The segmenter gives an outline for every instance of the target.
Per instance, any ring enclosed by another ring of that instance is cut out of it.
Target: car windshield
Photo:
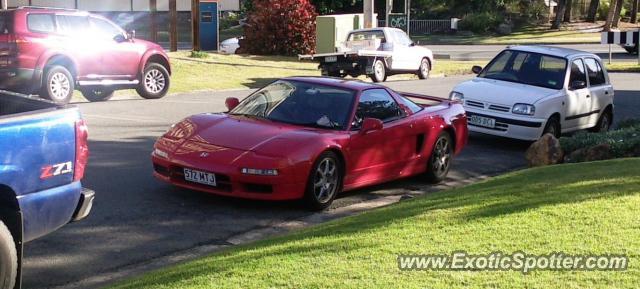
[[[566,71],[567,61],[562,58],[537,53],[509,50],[504,50],[480,73],[479,77],[513,82],[554,89],[559,89],[563,88]]]
[[[273,121],[305,126],[326,128],[340,130],[346,128],[354,99],[355,92],[351,90],[298,81],[286,80],[281,80],[273,83],[252,94],[244,100],[228,114],[268,119]]]

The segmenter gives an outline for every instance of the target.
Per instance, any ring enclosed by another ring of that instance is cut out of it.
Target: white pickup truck
[[[614,91],[604,65],[599,57],[591,53],[569,49],[545,46],[515,46],[504,50],[484,68],[476,66],[472,69],[478,76],[455,86],[450,95],[451,99],[463,102],[469,121],[469,130],[482,133],[530,141],[536,140],[544,134],[549,133],[557,137],[564,133],[585,129],[596,131],[607,131],[612,123],[614,115]]]
[[[375,82],[384,82],[390,74],[417,74],[420,79],[427,79],[434,64],[433,53],[429,49],[415,45],[403,30],[392,28],[383,27],[351,31],[342,47],[337,48],[337,52],[307,55],[299,55],[300,59],[316,60],[320,62],[319,68],[324,76],[338,77],[367,75]]]

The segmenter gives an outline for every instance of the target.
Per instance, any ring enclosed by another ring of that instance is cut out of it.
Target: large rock
[[[584,161],[594,161],[611,159],[613,158],[613,154],[611,150],[611,146],[608,144],[601,144],[588,148],[584,153]]]
[[[564,154],[561,148],[560,143],[553,135],[549,134],[545,134],[537,141],[532,144],[527,150],[525,154],[525,157],[530,167],[550,165],[561,163],[563,160]]]

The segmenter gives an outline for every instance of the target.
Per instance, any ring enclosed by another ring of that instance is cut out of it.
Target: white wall
[[[67,8],[94,11],[131,11],[132,5],[133,3],[133,11],[149,11],[149,0],[78,0],[78,7],[75,7],[75,0],[31,0],[31,5],[36,6],[41,6]],[[239,10],[239,0],[219,0],[220,10],[223,11],[235,11]],[[191,11],[191,0],[177,0],[177,7],[178,11]],[[29,0],[8,0],[8,7],[29,6]],[[158,11],[168,11],[168,0],[157,0],[157,5]]]

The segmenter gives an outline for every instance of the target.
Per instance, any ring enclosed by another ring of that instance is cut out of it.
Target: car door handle
[[[608,95],[609,93],[609,91],[605,91],[605,95]]]
[[[587,99],[588,98],[592,97],[590,95],[586,95]]]

